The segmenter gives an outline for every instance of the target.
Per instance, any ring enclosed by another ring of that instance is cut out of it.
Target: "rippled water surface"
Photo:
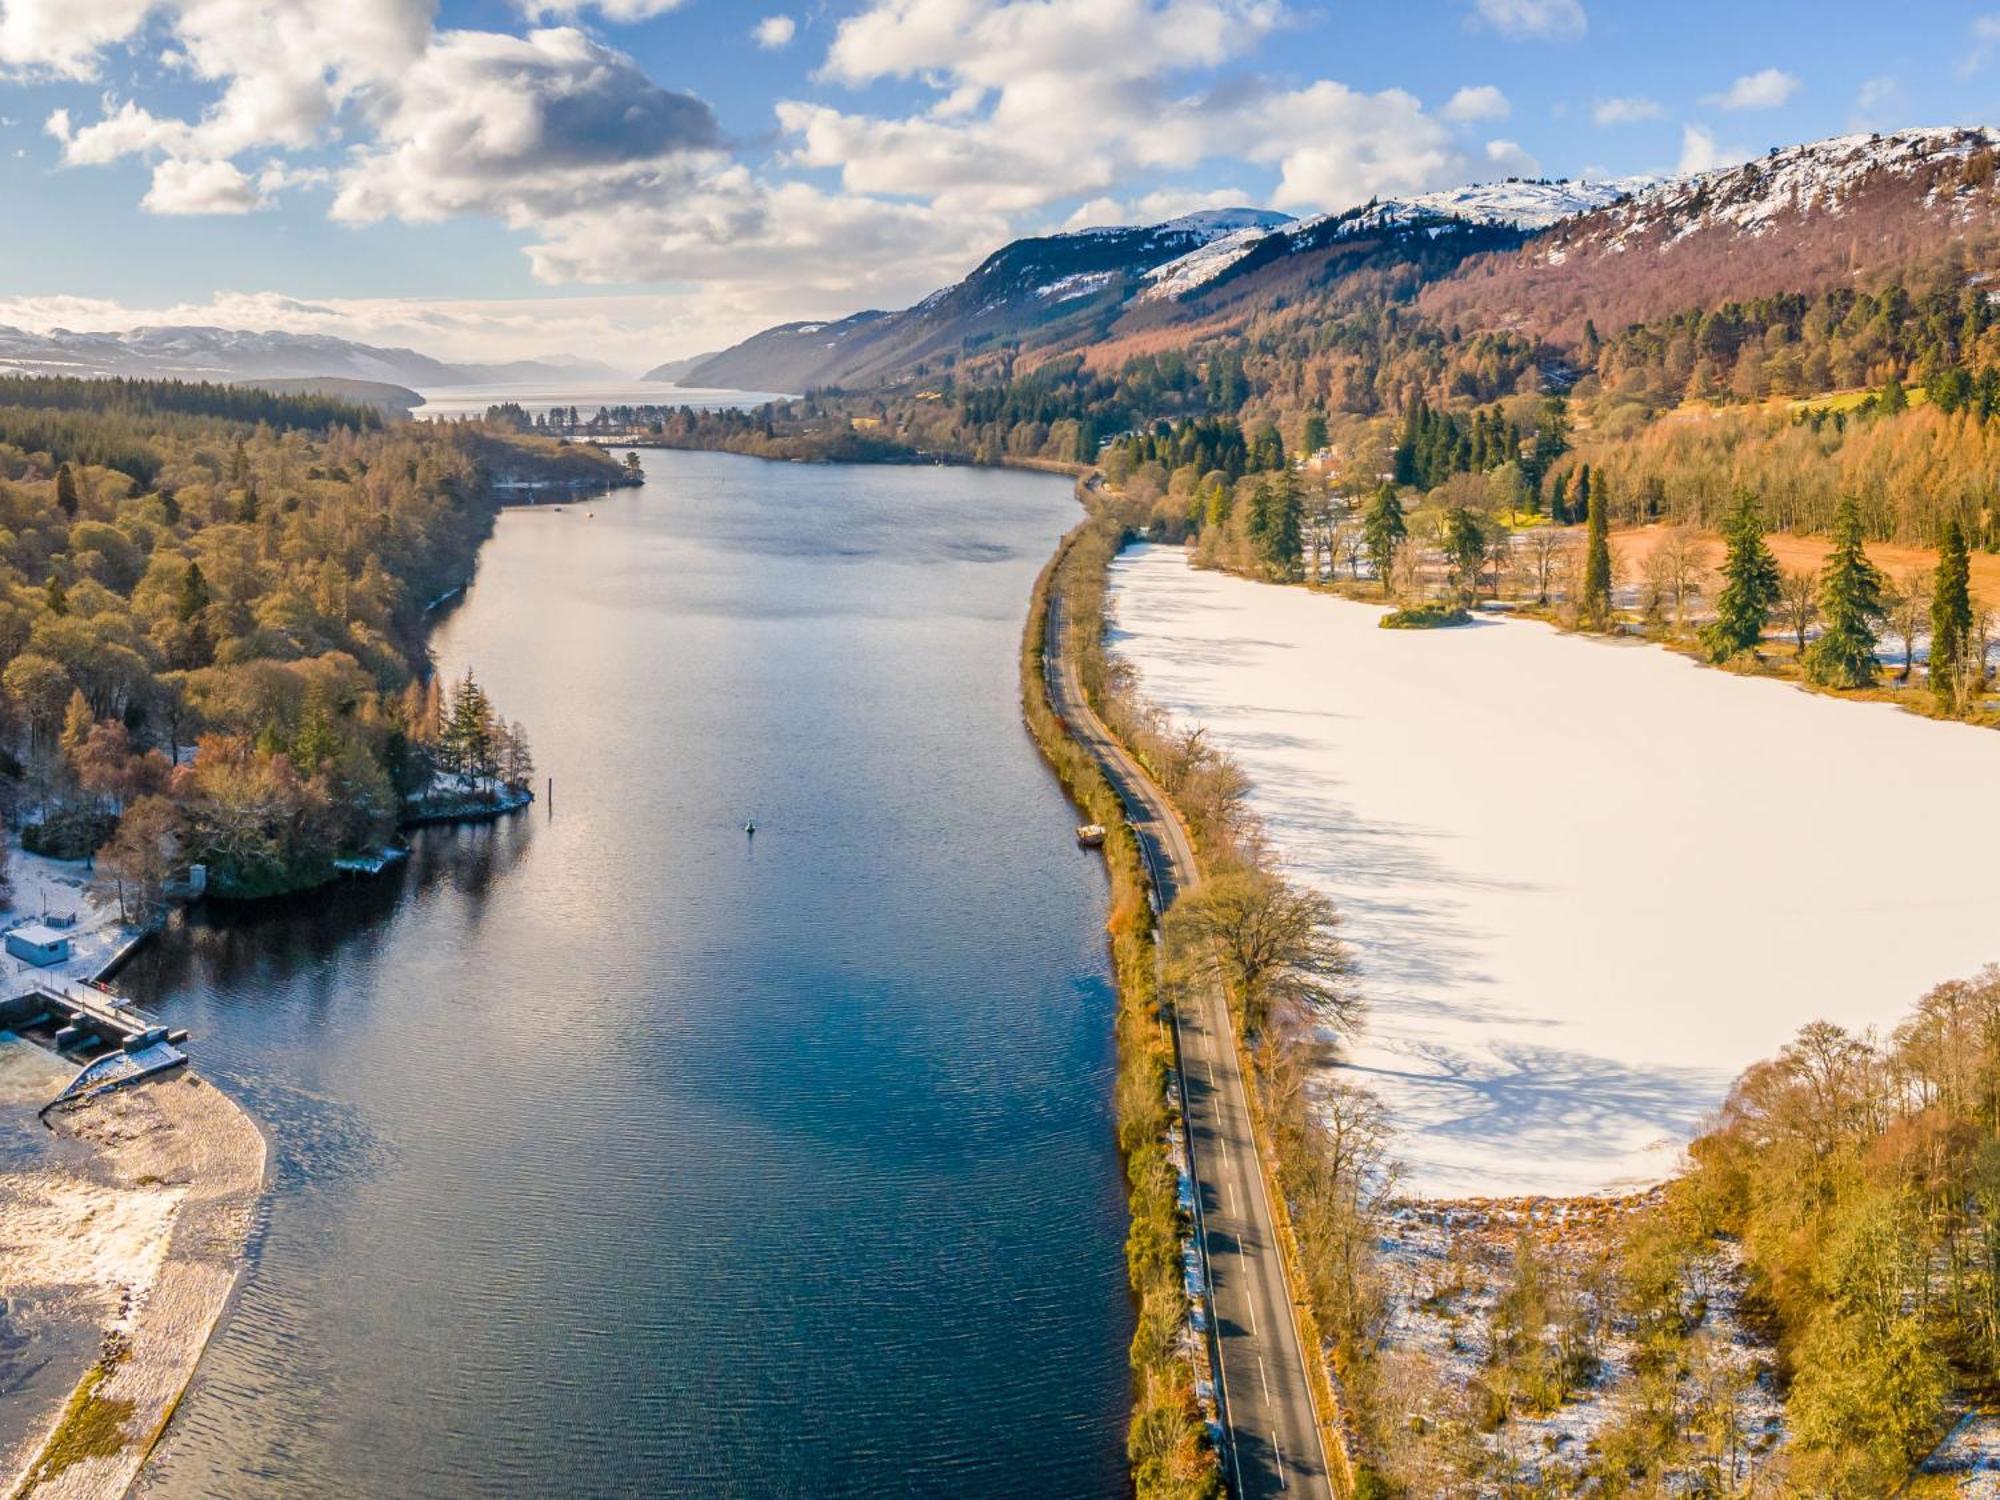
[[[207,914],[142,957],[123,981],[193,1033],[197,1064],[246,1100],[274,1137],[280,1177],[255,1267],[149,1486],[157,1496],[1100,1495],[1119,1491],[1129,1311],[1123,1284],[1119,1179],[1109,1120],[1111,1033],[1100,870],[1068,838],[1072,817],[1018,724],[1014,655],[1030,580],[1075,511],[1064,483],[1015,473],[777,467],[728,457],[648,453],[645,489],[503,518],[470,594],[435,641],[444,671],[473,663],[505,711],[528,725],[554,800],[491,829],[426,832],[406,869],[277,909]]]

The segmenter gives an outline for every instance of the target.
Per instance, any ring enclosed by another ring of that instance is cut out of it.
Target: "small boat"
[[[1079,845],[1086,848],[1098,848],[1104,844],[1106,837],[1106,830],[1103,826],[1092,824],[1078,827],[1076,834]]]
[[[749,821],[743,826],[747,837],[754,838],[757,829],[754,821]]]

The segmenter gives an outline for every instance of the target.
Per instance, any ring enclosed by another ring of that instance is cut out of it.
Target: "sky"
[[[910,304],[1015,236],[1249,203],[1304,216],[1391,195],[1518,175],[1611,177],[1710,169],[1783,144],[1853,131],[2000,121],[2000,8],[1938,0],[1411,0],[1366,6],[1331,0],[0,0],[0,191],[12,212],[0,246],[0,325],[99,329],[175,321],[327,333],[464,360],[574,353],[630,370],[723,346],[771,323]]]

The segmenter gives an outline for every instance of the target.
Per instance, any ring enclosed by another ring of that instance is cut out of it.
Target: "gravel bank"
[[[98,1500],[123,1493],[137,1475],[195,1370],[240,1275],[266,1177],[267,1143],[250,1117],[214,1086],[185,1070],[54,1113],[51,1122],[82,1162],[0,1175],[0,1296],[61,1294],[94,1308],[101,1323],[101,1354],[63,1405],[33,1429],[39,1434],[0,1456],[0,1494],[12,1500]]]

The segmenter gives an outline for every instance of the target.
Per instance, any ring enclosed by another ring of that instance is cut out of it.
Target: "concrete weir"
[[[78,980],[58,975],[34,975],[26,992],[0,1003],[0,1027],[45,1043],[62,1055],[76,1057],[83,1063],[78,1074],[42,1111],[187,1064],[188,1059],[178,1046],[187,1039],[187,1031],[166,1029],[131,1002],[99,982]]]

